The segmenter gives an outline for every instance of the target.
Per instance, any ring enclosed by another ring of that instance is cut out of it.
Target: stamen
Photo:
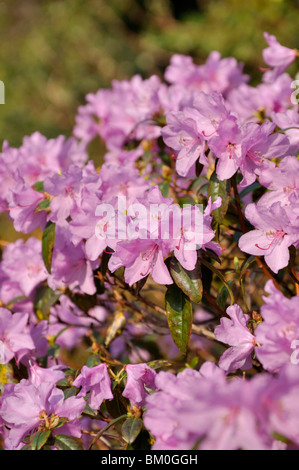
[[[155,252],[158,247],[159,246],[155,244],[152,250],[145,252],[142,256],[142,260],[145,261],[149,261],[148,267],[146,273],[140,273],[141,276],[145,276],[149,273],[151,266],[151,261]]]
[[[273,235],[275,236],[274,237],[270,244],[266,247],[265,248],[261,247],[257,244],[255,244],[256,247],[264,251],[268,251],[276,240],[280,238],[283,238],[285,234],[284,232],[279,231],[275,233],[277,234],[275,235],[272,233],[273,234],[268,234],[267,237],[268,239],[269,237],[269,235],[273,237]]]

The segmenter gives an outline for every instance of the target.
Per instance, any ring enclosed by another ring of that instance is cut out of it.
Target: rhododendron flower
[[[77,397],[84,397],[89,391],[88,402],[90,407],[96,410],[99,409],[102,403],[105,399],[112,400],[113,396],[111,389],[111,381],[108,373],[106,364],[101,364],[91,368],[84,366],[82,367],[80,375],[73,381],[73,386],[78,387],[82,387]]]
[[[157,387],[155,383],[155,380],[157,373],[146,364],[130,364],[125,367],[127,375],[127,380],[125,388],[123,392],[123,396],[129,399],[133,405],[143,407],[145,403],[145,399],[149,392],[148,393],[147,389],[153,390],[157,390]]]
[[[291,198],[299,199],[299,160],[295,157],[290,156],[284,158],[279,165],[263,170],[260,175],[259,180],[262,185],[269,189],[269,191],[263,195],[260,200],[264,204],[270,206],[276,202],[280,202],[285,208],[289,207],[290,216],[292,216],[292,202]]]
[[[217,166],[216,169],[218,178],[221,180],[229,179],[236,173],[242,162],[244,155],[244,150],[242,144],[244,138],[235,118],[231,117],[224,120],[219,126],[217,132],[218,135],[211,138],[209,142],[209,146],[214,155],[218,158]]]
[[[0,266],[0,271],[15,283],[18,283],[21,292],[19,293],[28,296],[29,296],[37,285],[41,282],[46,280],[48,276],[42,257],[41,250],[41,241],[31,236],[25,243],[24,240],[20,239],[10,244],[5,248]]]
[[[279,290],[275,288],[271,280],[266,285],[265,290],[268,295],[262,297],[265,303],[261,308],[261,314],[264,321],[257,326],[255,332],[256,340],[260,343],[260,347],[256,349],[256,353],[257,357],[265,369],[271,372],[277,372],[285,365],[290,363],[293,351],[291,343],[299,338],[299,323],[297,314],[299,306],[299,300],[298,296],[291,298],[286,298]]]
[[[18,362],[22,359],[25,354],[35,349],[34,343],[30,335],[29,330],[27,325],[28,321],[28,314],[22,313],[15,313],[13,314],[8,310],[4,308],[0,308],[0,339],[2,354],[1,363],[4,364],[8,363],[14,356]]]
[[[256,339],[248,329],[249,315],[243,313],[242,309],[238,305],[234,305],[225,310],[230,318],[221,318],[221,325],[216,327],[214,333],[217,340],[222,342],[231,346],[221,357],[218,365],[228,373],[238,369],[246,370],[252,368],[252,362],[251,355],[257,344]]]
[[[245,214],[247,218],[256,228],[256,229],[245,234],[239,239],[239,246],[242,251],[257,256],[264,256],[266,262],[273,272],[277,273],[281,269],[288,265],[289,259],[289,247],[297,242],[299,237],[298,226],[298,221],[293,224],[284,208],[279,202],[273,204],[269,207],[261,202],[260,204],[249,204],[246,208]]]
[[[183,109],[183,111],[168,113],[167,118],[167,126],[163,128],[162,133],[163,138],[166,144],[174,150],[176,151],[176,169],[180,176],[186,176],[198,159],[201,164],[206,164],[207,160],[205,154],[205,139],[202,133],[198,128],[197,122],[200,122],[198,118],[199,113],[195,110],[190,108]]]
[[[276,37],[265,32],[264,35],[269,47],[263,50],[263,57],[267,65],[268,65],[274,68],[273,75],[274,78],[283,73],[295,60],[298,52],[294,49],[290,49],[282,45],[277,41]]]
[[[191,57],[178,54],[174,54],[171,59],[170,63],[165,72],[165,78],[169,83],[182,85],[186,90],[190,88],[208,93],[215,90],[225,94],[232,88],[237,87],[248,80],[247,76],[242,74],[243,64],[238,64],[235,59],[231,57],[222,59],[219,51],[212,51],[203,66],[194,64]]]
[[[9,430],[9,435],[6,439],[6,447],[12,449],[19,449],[24,438],[30,433],[34,432],[37,428],[53,430],[55,435],[55,429],[59,423],[61,418],[65,418],[67,423],[58,429],[58,433],[69,434],[75,437],[81,437],[81,431],[79,422],[76,422],[80,416],[86,405],[85,400],[79,397],[73,396],[65,400],[63,391],[57,388],[53,382],[44,381],[37,386],[29,380],[21,380],[2,400],[0,414],[5,425]]]
[[[9,215],[13,221],[15,230],[19,232],[28,233],[33,232],[36,228],[41,227],[43,230],[47,221],[47,212],[44,210],[39,210],[39,205],[46,197],[41,193],[36,191],[23,181],[23,177],[17,176],[16,183],[11,190],[11,195],[9,207]]]
[[[79,287],[85,293],[92,295],[96,292],[93,275],[93,270],[99,266],[99,261],[89,261],[86,256],[83,243],[82,242],[75,247],[70,240],[70,232],[66,229],[58,230],[57,226],[55,244],[53,254],[51,272],[48,279],[48,283],[51,288],[55,289],[61,286],[68,286],[72,289]]]
[[[65,174],[56,174],[44,180],[44,190],[52,196],[50,204],[51,213],[49,217],[51,221],[63,226],[67,225],[66,219],[70,216],[76,202],[76,198],[79,198],[79,192],[81,187],[83,174],[81,169],[76,166],[71,166]]]
[[[245,156],[240,165],[240,170],[243,176],[241,186],[247,186],[251,184],[255,181],[257,175],[259,174],[270,165],[269,159],[280,158],[285,157],[289,148],[289,141],[286,136],[278,134],[272,134],[276,125],[270,122],[266,122],[261,125],[258,125],[254,123],[249,123],[243,127],[244,136],[243,145],[245,149]]]

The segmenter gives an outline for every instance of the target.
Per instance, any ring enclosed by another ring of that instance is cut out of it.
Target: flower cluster
[[[0,446],[7,450],[34,449],[177,449],[295,449],[299,447],[299,411],[297,401],[299,386],[299,284],[298,273],[299,223],[299,107],[293,95],[293,80],[286,70],[298,58],[298,52],[281,45],[275,37],[265,32],[264,61],[268,68],[262,71],[260,84],[252,86],[240,63],[213,50],[205,64],[196,65],[191,57],[175,54],[163,76],[113,81],[111,88],[87,95],[85,104],[79,107],[72,137],[49,139],[37,132],[24,138],[19,149],[5,141],[0,156],[0,210],[15,229],[17,241],[0,240]],[[104,150],[99,168],[89,154],[89,144],[99,142]]]

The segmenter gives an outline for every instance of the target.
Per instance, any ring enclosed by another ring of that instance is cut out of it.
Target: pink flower
[[[296,58],[298,52],[294,49],[290,49],[282,45],[277,41],[276,37],[265,32],[264,35],[269,47],[263,50],[263,57],[266,63],[270,66],[274,68],[274,72],[273,77],[274,78],[283,73],[294,61]]]
[[[35,350],[35,345],[30,335],[28,327],[28,314],[20,313],[15,313],[13,314],[8,310],[4,308],[0,308],[0,344],[1,348],[0,363],[5,364],[15,357],[17,362],[22,360],[23,356],[32,351]]]
[[[86,405],[84,398],[73,396],[65,400],[63,391],[57,388],[53,382],[44,381],[37,386],[29,380],[21,380],[21,382],[15,385],[4,397],[1,404],[0,415],[5,425],[9,430],[5,443],[7,449],[18,449],[23,439],[30,433],[39,428],[50,429],[54,431],[61,418],[66,418],[68,423],[59,428],[59,433],[66,434],[70,433],[75,437],[81,437],[81,431],[76,422],[80,416]]]
[[[129,399],[132,404],[142,407],[145,403],[145,399],[149,392],[145,389],[157,390],[157,387],[155,383],[155,380],[157,373],[146,364],[135,364],[133,365],[127,365],[126,368],[127,376],[127,380],[125,388],[123,392],[123,396]]]
[[[216,170],[218,178],[221,180],[225,180],[231,178],[236,173],[242,162],[244,155],[243,142],[244,138],[235,118],[231,117],[221,122],[216,133],[219,135],[212,137],[209,141],[209,146],[214,155],[218,158]]]
[[[294,218],[290,219],[284,207],[278,202],[273,204],[269,207],[261,201],[257,204],[250,204],[246,207],[245,214],[247,218],[256,228],[256,229],[245,234],[239,239],[239,246],[241,250],[252,255],[259,256],[264,256],[266,262],[273,272],[277,273],[281,269],[287,266],[289,261],[289,247],[297,242],[299,237],[298,233],[298,221]]]
[[[265,290],[269,295],[262,297],[265,303],[261,308],[261,314],[264,321],[257,326],[255,332],[256,340],[261,346],[255,350],[258,359],[262,364],[265,369],[272,373],[278,372],[283,366],[290,363],[293,352],[292,345],[293,341],[299,339],[299,322],[298,318],[299,300],[298,296],[287,298],[279,291],[274,286],[271,280],[266,285]]]

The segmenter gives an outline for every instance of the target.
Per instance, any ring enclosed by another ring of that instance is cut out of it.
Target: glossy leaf
[[[189,298],[189,299],[195,303],[200,303],[202,299],[203,285],[202,286],[201,275],[200,264],[198,263],[194,270],[190,271],[184,269],[176,258],[172,257],[169,262],[170,272],[173,279],[176,284]]]
[[[191,334],[193,315],[191,302],[184,292],[175,284],[168,287],[165,297],[165,303],[168,323],[173,341],[184,355],[187,351]]]
[[[135,441],[142,429],[143,424],[141,419],[140,418],[130,417],[123,423],[122,428],[121,430],[123,439],[129,444],[131,444]]]
[[[55,437],[54,442],[54,446],[59,450],[83,450],[82,444],[76,439],[72,437],[60,434],[56,434]]]
[[[222,200],[222,203],[220,207],[212,212],[215,221],[219,224],[221,224],[227,212],[230,200],[230,185],[229,180],[219,181],[215,172],[214,172],[211,177],[209,181],[208,190],[208,197],[211,197],[213,202],[220,196]]]
[[[46,285],[42,284],[37,287],[34,297],[34,310],[38,320],[48,319],[50,314],[50,309],[58,300],[62,293],[57,293]]]

